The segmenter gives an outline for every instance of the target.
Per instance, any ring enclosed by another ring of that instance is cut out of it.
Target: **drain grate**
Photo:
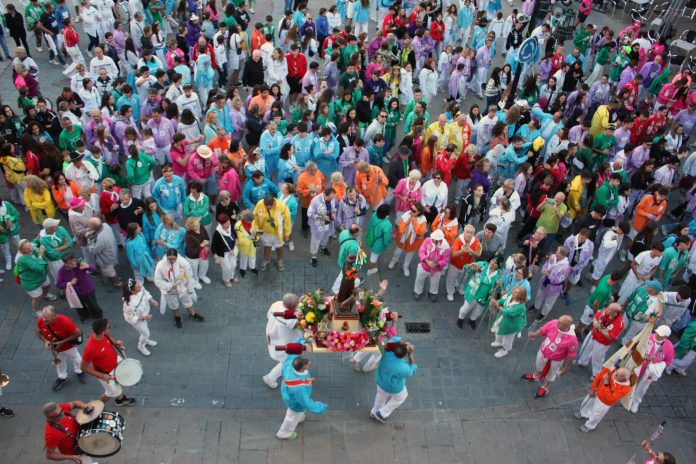
[[[407,333],[417,334],[421,334],[430,333],[431,329],[431,324],[426,322],[406,322],[405,324]]]

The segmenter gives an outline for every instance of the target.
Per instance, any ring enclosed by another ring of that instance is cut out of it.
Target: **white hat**
[[[441,229],[436,229],[431,235],[431,239],[435,241],[439,241],[444,239],[444,234]]]
[[[196,14],[192,14],[190,17],[190,21],[195,21],[199,20],[199,18]]]
[[[212,155],[212,150],[206,145],[200,145],[196,150],[198,154],[201,158],[207,159],[211,157]]]
[[[46,218],[42,223],[43,227],[46,228],[59,226],[60,222],[58,219],[50,218]]]
[[[671,334],[671,329],[666,325],[660,325],[655,331],[656,334],[661,336],[664,337],[669,337]]]

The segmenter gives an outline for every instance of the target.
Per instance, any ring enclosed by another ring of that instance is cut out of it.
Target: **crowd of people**
[[[214,284],[208,274],[210,261],[219,266],[222,284],[227,288],[254,273],[285,270],[286,251],[299,254],[292,236],[309,237],[308,261],[313,268],[338,242],[339,270],[345,259],[344,247],[358,246],[369,254],[360,278],[400,267],[404,277],[414,274],[413,297],[437,302],[442,279],[447,301],[463,298],[456,325],[475,329],[489,312],[497,359],[508,355],[531,313],[536,322],[530,336],[551,336],[537,359],[537,371],[524,380],[542,381],[536,397],[545,397],[556,373],[564,374],[577,354],[579,365],[591,363],[597,389],[626,379],[624,373],[601,371],[606,352],[625,330],[623,344],[657,319],[651,363],[684,376],[695,355],[692,289],[696,286],[696,151],[688,154],[695,143],[696,101],[691,72],[667,67],[667,39],[652,40],[639,22],[618,31],[590,24],[591,2],[583,1],[571,47],[558,38],[555,18],[536,18],[533,0],[511,6],[505,19],[500,1],[342,1],[314,13],[305,1],[285,2],[285,15],[253,23],[246,2],[192,2],[85,0],[73,12],[64,0],[42,3],[32,0],[21,13],[8,3],[4,26],[17,45],[12,63],[17,104],[0,107],[0,158],[10,196],[0,203],[0,245],[6,265],[30,297],[35,315],[42,321],[53,284],[83,321],[103,321],[92,277],[98,275],[123,292],[124,316],[139,334],[138,352],[149,357],[151,307],[159,304],[145,287],[150,281],[159,290],[161,311],[171,310],[176,328],[183,328],[181,305],[191,321],[205,321],[195,308],[197,291]],[[50,64],[64,67],[67,83],[54,102],[42,94],[38,66],[25,37],[33,30],[38,54],[45,40]],[[548,320],[549,313],[570,302],[572,287],[592,287],[583,314]],[[515,88],[516,56],[528,28],[540,44],[537,59],[522,69],[519,88]],[[595,428],[603,396],[584,404],[585,431]],[[36,236],[20,224],[23,208],[41,230]],[[643,391],[662,374],[652,370],[640,379]],[[676,334],[683,334],[672,357],[665,347]],[[128,260],[129,276],[118,276],[118,260]],[[88,38],[85,61],[77,21]],[[61,367],[54,389],[59,389],[68,377]],[[66,349],[78,375],[77,355]],[[475,93],[486,105],[470,104]],[[565,336],[562,358],[556,351]]]

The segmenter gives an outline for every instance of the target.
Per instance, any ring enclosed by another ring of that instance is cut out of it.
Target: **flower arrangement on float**
[[[319,346],[323,346],[333,352],[348,352],[359,351],[371,343],[381,345],[381,341],[387,330],[387,315],[389,311],[381,300],[370,290],[357,290],[354,294],[354,308],[360,324],[360,329],[351,331],[347,321],[344,321],[343,326],[338,330],[330,324],[335,315],[333,306],[336,301],[336,297],[326,295],[322,289],[317,289],[302,296],[295,315],[307,341],[313,341]]]

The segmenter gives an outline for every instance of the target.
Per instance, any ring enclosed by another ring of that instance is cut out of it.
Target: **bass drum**
[[[116,382],[125,387],[131,387],[139,383],[143,375],[143,370],[142,365],[138,359],[128,358],[121,361],[117,366],[114,372],[114,375]]]
[[[80,430],[77,439],[78,447],[86,454],[92,457],[108,457],[117,453],[121,449],[123,438],[123,432],[125,429],[125,420],[119,413],[103,411],[94,421],[80,426]]]

